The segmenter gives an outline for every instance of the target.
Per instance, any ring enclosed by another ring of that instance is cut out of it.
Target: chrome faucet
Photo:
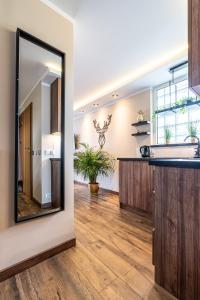
[[[196,150],[195,153],[194,157],[196,158],[200,158],[200,139],[195,135],[190,135],[186,137],[184,141],[184,142],[190,137],[196,138],[198,142],[198,144],[197,148],[194,149]]]

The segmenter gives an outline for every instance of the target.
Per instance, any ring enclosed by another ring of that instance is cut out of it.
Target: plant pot
[[[170,144],[170,140],[166,140],[166,144]]]
[[[89,183],[90,193],[93,194],[97,194],[99,190],[99,183]]]
[[[196,143],[197,141],[195,137],[191,137],[191,143]]]

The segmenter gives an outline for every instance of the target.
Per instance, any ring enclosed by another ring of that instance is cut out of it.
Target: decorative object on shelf
[[[100,149],[102,149],[106,141],[105,134],[106,133],[111,122],[112,116],[113,115],[108,115],[108,117],[106,121],[104,121],[104,124],[102,128],[101,128],[99,123],[96,119],[94,120],[93,121],[94,127],[96,130],[96,131],[99,135],[98,144],[99,142]]]
[[[80,147],[80,134],[74,134],[74,140],[75,150],[78,150]]]
[[[198,133],[198,121],[194,122],[190,122],[188,125],[188,133],[191,138],[191,143],[195,143],[196,141],[196,137]]]
[[[139,112],[138,110],[137,121],[138,122],[143,122],[144,120],[144,113],[141,109]]]
[[[164,135],[166,144],[170,144],[170,143],[172,136],[172,132],[169,128],[165,128],[164,131]]]
[[[76,152],[74,155],[74,167],[77,173],[77,174],[81,174],[83,176],[84,180],[89,179],[89,183],[90,191],[93,194],[97,194],[99,189],[99,183],[97,183],[97,176],[100,175],[107,176],[114,171],[115,159],[109,153],[104,151],[101,149],[95,150],[87,144],[81,143],[80,145],[84,147],[83,151]]]

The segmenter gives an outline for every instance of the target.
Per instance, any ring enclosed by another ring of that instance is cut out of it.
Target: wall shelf
[[[150,132],[139,132],[132,134],[132,136],[139,136],[150,135]]]
[[[175,105],[171,107],[166,108],[158,110],[155,111],[155,114],[158,114],[170,111],[176,113],[176,111],[182,108],[188,107],[196,105],[200,106],[200,100],[194,101],[187,100],[187,103],[179,105]]]
[[[131,124],[131,126],[137,127],[141,126],[150,125],[150,121],[143,121],[139,122]]]

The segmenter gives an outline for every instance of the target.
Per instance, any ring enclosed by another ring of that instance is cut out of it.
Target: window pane
[[[163,108],[165,104],[165,100],[164,96],[162,96],[158,98],[157,105],[158,109],[159,109]]]
[[[188,115],[187,111],[185,112],[184,113],[179,111],[179,112],[176,113],[176,124],[178,124],[187,123],[188,121]]]
[[[197,104],[193,106],[184,107],[181,109],[176,109],[176,113],[171,111],[165,112],[156,116],[157,131],[157,143],[161,144],[165,143],[165,128],[169,128],[172,134],[171,143],[183,143],[186,136],[188,136],[188,127],[191,122],[195,122],[194,125],[198,127],[198,135],[200,136],[200,108]],[[186,100],[191,97],[196,99],[196,95],[188,89],[188,80],[184,79],[175,83],[176,84],[166,85],[156,91],[155,96],[155,106],[158,109],[166,108],[170,107],[176,103],[176,101],[186,98]],[[196,123],[198,120],[198,126]]]
[[[165,126],[168,126],[166,127],[173,125],[175,125],[175,113],[171,112],[173,113],[171,113],[167,115],[166,114],[165,121]]]

